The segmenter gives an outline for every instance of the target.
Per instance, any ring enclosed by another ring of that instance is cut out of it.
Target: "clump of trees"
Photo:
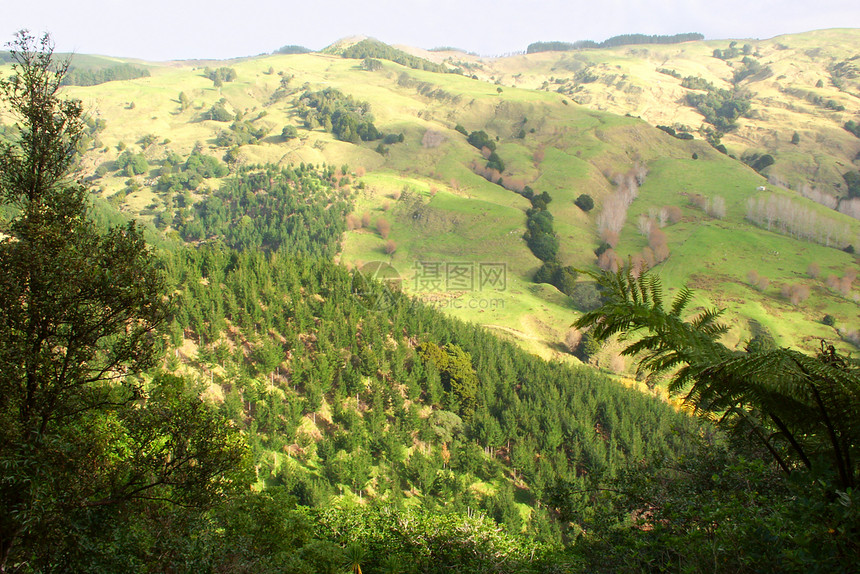
[[[768,66],[764,66],[756,59],[749,56],[745,56],[742,61],[742,66],[734,70],[732,79],[732,83],[736,85],[746,79],[753,76],[758,76],[759,79],[764,79],[772,74],[771,70]]]
[[[686,131],[678,131],[674,128],[670,126],[660,125],[655,126],[661,130],[670,135],[678,139],[685,140],[691,140],[695,137],[690,133]]]
[[[198,189],[205,179],[225,177],[229,171],[226,165],[215,157],[204,154],[198,149],[194,149],[189,157],[185,160],[177,154],[171,153],[164,159],[159,174],[159,178],[154,186],[156,190],[164,192],[180,192],[184,190],[193,191]]]
[[[751,286],[758,290],[758,291],[763,292],[769,287],[770,281],[768,277],[761,275],[755,270],[750,270],[747,274],[747,280]]]
[[[207,120],[211,120],[221,122],[225,122],[232,121],[235,116],[226,107],[226,100],[222,99],[221,101],[217,102],[210,107],[210,109],[202,114],[202,119]]]
[[[533,280],[537,283],[547,283],[553,285],[561,292],[569,296],[573,296],[577,282],[578,272],[571,266],[563,266],[556,261],[544,262],[534,276]]]
[[[102,68],[87,69],[70,67],[67,72],[62,81],[63,85],[82,86],[92,86],[113,81],[118,81],[135,79],[145,77],[150,77],[151,73],[148,69],[128,64],[121,64]]]
[[[753,53],[753,46],[750,44],[745,44],[740,48],[737,47],[737,41],[732,41],[726,49],[715,49],[713,52],[713,57],[725,60],[729,60],[737,57],[742,54],[747,56]]]
[[[289,124],[282,129],[281,136],[285,141],[289,141],[298,137],[298,132],[297,128],[293,125]]]
[[[443,133],[439,131],[431,129],[427,129],[422,137],[422,147],[429,149],[435,148],[442,144],[446,139]]]
[[[597,231],[602,241],[611,247],[615,247],[619,240],[621,231],[626,220],[628,208],[638,195],[639,187],[644,181],[647,171],[644,165],[636,164],[625,174],[618,177],[615,191],[603,201],[601,213],[596,218]]]
[[[221,130],[216,138],[216,145],[223,147],[229,147],[238,146],[255,143],[266,137],[270,130],[269,126],[264,124],[256,125],[250,121],[246,120],[242,120],[233,122],[228,130]]]
[[[760,173],[766,168],[774,164],[775,161],[772,155],[766,153],[762,154],[755,152],[748,153],[744,153],[741,157],[741,161],[748,165],[756,171]]]
[[[807,299],[810,295],[810,289],[807,285],[799,284],[786,284],[781,287],[781,296],[790,301],[792,305],[798,305]]]
[[[374,39],[365,39],[344,49],[340,56],[346,58],[363,60],[372,59],[384,59],[415,69],[441,73],[446,73],[450,71],[447,67],[407,53]]]
[[[367,71],[380,71],[383,67],[382,62],[376,59],[372,58],[366,58],[362,61],[361,68]]]
[[[736,89],[731,91],[715,87],[713,84],[699,77],[689,76],[682,81],[682,86],[690,89],[705,90],[704,94],[696,92],[687,93],[685,99],[687,104],[696,109],[704,116],[706,121],[722,132],[729,132],[737,127],[737,119],[749,113],[751,109],[750,97],[748,93]]]
[[[689,200],[691,205],[703,211],[709,216],[716,219],[723,219],[726,214],[726,206],[725,199],[721,196],[708,197],[700,194],[689,194]]]
[[[385,135],[379,131],[373,123],[374,119],[370,111],[370,103],[363,101],[358,101],[334,88],[327,88],[317,92],[307,91],[302,94],[297,103],[298,115],[303,118],[307,129],[314,129],[320,127],[331,133],[339,140],[354,143],[361,141],[372,141],[382,139]]]
[[[608,48],[626,45],[645,44],[671,44],[692,41],[704,40],[704,35],[697,33],[680,33],[682,34],[668,35],[626,34],[611,37],[602,42],[597,42],[589,40],[578,41],[573,43],[557,41],[536,42],[529,45],[526,52],[527,54],[551,51],[569,51],[583,49],[589,49]]]
[[[811,103],[824,109],[839,112],[845,111],[845,106],[834,99],[826,98],[818,94],[813,91],[805,90],[799,88],[785,87],[786,88],[781,88],[781,90],[796,97],[801,98]]]
[[[492,152],[496,151],[496,143],[484,130],[477,130],[470,133],[467,137],[468,143],[477,149],[482,150],[485,148]],[[458,127],[461,127],[458,123]]]
[[[536,196],[529,188],[524,194],[526,198],[531,200],[532,206],[527,212],[527,230],[524,237],[529,248],[536,257],[545,263],[557,261],[559,242],[553,228],[553,218],[547,207],[552,200],[551,196],[546,191]]]
[[[850,171],[843,174],[843,180],[845,181],[847,193],[849,198],[860,198],[860,171]]]
[[[196,241],[212,237],[220,237],[228,247],[238,249],[268,249],[289,248],[292,252],[318,256],[332,257],[338,248],[340,235],[346,230],[346,215],[352,207],[337,195],[326,177],[334,177],[307,165],[303,165],[284,168],[267,167],[263,169],[243,168],[237,172],[237,177],[225,180],[220,188],[192,207],[185,217],[176,222],[180,235],[187,241]]]
[[[310,53],[313,51],[303,46],[297,45],[285,45],[277,49],[276,49],[274,53],[279,54],[301,54]]]
[[[212,81],[217,88],[224,84],[222,83],[235,81],[238,77],[238,76],[234,68],[228,67],[221,67],[214,69],[206,67],[203,75]]]
[[[114,167],[119,171],[123,172],[130,177],[134,175],[141,175],[146,173],[149,169],[149,164],[144,154],[140,153],[134,153],[129,150],[125,150],[122,154],[119,155],[114,163]]]

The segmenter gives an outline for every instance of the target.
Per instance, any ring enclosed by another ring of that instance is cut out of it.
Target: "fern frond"
[[[679,317],[684,308],[688,305],[692,298],[693,292],[688,288],[684,286],[675,297],[669,314],[675,317]]]

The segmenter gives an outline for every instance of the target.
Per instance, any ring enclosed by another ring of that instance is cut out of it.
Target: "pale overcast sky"
[[[343,37],[362,33],[392,44],[405,44],[425,48],[452,46],[489,56],[525,50],[528,44],[537,41],[601,40],[624,33],[667,34],[700,32],[710,39],[743,38],[768,38],[782,34],[837,27],[860,28],[860,0],[371,0],[357,1],[329,0],[235,0],[158,0],[125,2],[120,0],[34,0],[9,2],[0,11],[0,45],[9,41],[16,30],[26,28],[37,34],[50,32],[59,50],[157,60],[236,57],[270,52],[283,45],[295,44],[318,50]]]

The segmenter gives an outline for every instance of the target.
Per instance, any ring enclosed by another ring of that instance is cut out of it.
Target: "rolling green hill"
[[[351,267],[378,260],[389,262],[402,277],[404,289],[462,318],[483,324],[546,357],[570,358],[562,343],[576,312],[576,304],[553,287],[531,280],[541,264],[523,240],[530,203],[521,193],[524,187],[549,194],[560,264],[593,269],[607,233],[605,220],[620,192],[636,171],[636,197],[609,233],[616,262],[640,257],[655,264],[672,289],[689,283],[708,301],[727,308],[735,328],[730,337],[739,344],[750,337],[749,319],[767,327],[781,344],[814,347],[813,337],[837,338],[837,330],[820,322],[828,314],[846,337],[857,325],[856,257],[840,249],[860,246],[858,221],[767,181],[784,181],[798,187],[806,167],[817,176],[803,180],[827,193],[845,194],[835,185],[860,147],[860,141],[839,125],[858,110],[850,64],[857,37],[854,31],[828,31],[751,43],[747,50],[774,72],[744,79],[740,86],[752,92],[752,115],[721,139],[735,156],[747,148],[772,153],[776,161],[761,174],[716,150],[696,134],[692,140],[676,139],[649,124],[701,126],[702,115],[677,101],[689,90],[657,67],[675,70],[682,76],[699,76],[722,87],[742,56],[727,61],[713,56],[713,50],[728,48],[729,42],[704,42],[534,54],[476,63],[477,78],[412,69],[381,58],[370,72],[364,61],[327,54],[274,55],[230,62],[147,64],[151,77],[66,89],[102,121],[80,166],[102,195],[127,213],[155,223],[168,235],[194,213],[191,207],[221,185],[219,177],[205,178],[195,190],[156,186],[169,153],[184,160],[195,150],[236,165],[305,163],[332,166],[341,194],[354,200],[353,222],[344,236],[340,262]],[[307,95],[330,88],[353,100],[387,139],[342,141],[326,127],[324,114],[307,121]],[[504,163],[504,172],[486,178],[485,159],[455,127],[486,132]],[[839,113],[806,103],[789,106],[791,92],[830,77],[821,94],[845,106]],[[775,210],[778,203],[807,223],[773,223],[759,227],[746,219],[749,209]],[[427,281],[426,269],[475,274],[472,283]],[[482,290],[479,273],[497,263],[504,266],[506,281]],[[668,249],[668,258],[659,263],[646,253],[651,227]],[[125,153],[146,158],[145,170],[131,176],[115,162]],[[597,206],[587,214],[573,203],[580,194],[590,194]],[[786,126],[802,126],[799,145],[791,144]],[[621,368],[609,350],[593,361]],[[427,56],[457,64],[457,55],[428,52]],[[219,68],[234,70],[229,81],[213,81]],[[716,200],[720,216],[699,209]],[[285,126],[294,126],[296,138],[281,136]],[[790,290],[799,291],[804,301],[792,304]],[[212,119],[215,108],[223,109],[225,122]],[[832,83],[842,77],[841,90]]]
[[[76,106],[10,104],[37,134],[48,107],[69,124],[79,153],[65,156],[88,186],[20,183],[18,164],[41,176],[44,156],[16,138],[16,126],[2,124],[4,201],[1,222],[6,324],[3,442],[4,542],[0,565],[23,571],[107,571],[146,570],[294,572],[495,572],[689,570],[849,571],[856,549],[856,362],[817,340],[839,338],[840,351],[857,344],[859,221],[765,178],[779,164],[767,152],[752,156],[722,147],[762,102],[703,77],[680,78],[693,91],[682,99],[730,135],[688,130],[578,104],[566,93],[506,85],[486,69],[516,64],[543,73],[533,59],[569,57],[565,52],[486,62],[448,52],[419,54],[360,39],[340,42],[325,53],[291,53],[239,60],[157,64],[91,59],[66,95],[82,99],[90,114],[82,125]],[[586,362],[621,376],[633,373],[617,339],[600,344],[601,330],[625,331],[633,316],[661,332],[647,342],[655,363],[690,366],[680,374],[698,381],[685,402],[710,419],[700,424],[664,396],[662,375],[621,379],[575,363]],[[635,275],[652,266],[677,299],[670,314],[663,313],[660,282],[605,277],[602,284],[637,300],[629,307],[618,299],[571,328],[574,319],[601,306],[601,293],[585,270],[625,268]],[[710,311],[685,324],[679,309],[725,306],[729,329],[713,326]],[[575,84],[600,83],[602,67],[576,71]],[[133,225],[106,230],[126,217],[141,220],[152,252]],[[141,281],[150,287],[126,318],[111,322],[129,306]],[[815,357],[770,346],[779,344],[821,350]],[[730,45],[702,58],[738,58]],[[836,78],[851,76],[849,64],[832,66]],[[75,355],[82,334],[92,349]]]

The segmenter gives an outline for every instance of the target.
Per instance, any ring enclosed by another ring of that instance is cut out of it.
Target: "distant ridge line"
[[[571,43],[559,41],[537,42],[530,44],[527,48],[526,53],[535,53],[551,51],[569,51],[581,49],[595,49],[616,47],[624,45],[641,44],[671,44],[704,40],[704,35],[699,33],[682,33],[669,36],[665,35],[626,34],[611,37],[600,43],[589,40],[582,40]]]

